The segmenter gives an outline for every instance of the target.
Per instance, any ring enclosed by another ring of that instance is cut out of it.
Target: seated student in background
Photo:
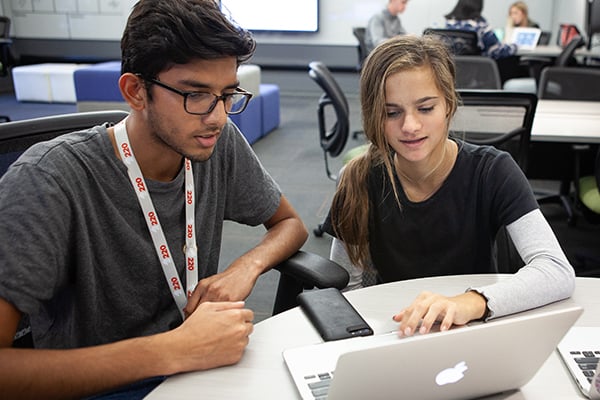
[[[256,45],[250,34],[223,17],[215,0],[141,0],[134,6],[121,39],[122,59],[121,93],[131,108],[130,116],[114,127],[98,126],[33,146],[10,167],[0,182],[0,349],[0,398],[79,398],[108,391],[143,379],[234,364],[241,359],[252,329],[253,312],[243,306],[259,275],[295,253],[307,238],[306,228],[238,130],[227,117],[236,101],[246,102],[249,96],[238,86],[237,66],[252,55]],[[223,221],[227,219],[250,225],[264,224],[266,232],[260,243],[219,273],[218,269]],[[10,348],[21,315],[29,314],[35,349]],[[160,381],[160,377],[136,394],[128,393],[127,398],[140,398]]]
[[[420,331],[426,334],[436,320],[440,321],[442,330],[474,320],[493,318],[540,306],[569,297],[574,289],[574,272],[549,225],[540,211],[528,181],[510,154],[489,146],[477,146],[449,136],[449,125],[460,102],[455,87],[455,70],[452,56],[438,39],[428,35],[423,37],[403,36],[385,41],[373,51],[363,68],[360,80],[361,104],[364,131],[370,143],[367,152],[351,160],[344,169],[333,200],[326,228],[335,237],[330,256],[350,271],[352,285],[359,288],[362,271],[371,267],[376,271],[379,283],[442,275],[492,273],[497,272],[494,254],[494,241],[499,230],[505,228],[526,265],[510,278],[489,286],[465,288],[466,292],[450,297],[424,291],[409,305],[394,316],[402,334],[411,335],[423,320]]]
[[[446,28],[451,29],[456,29],[477,32],[478,38],[478,45],[482,50],[482,54],[495,59],[499,59],[511,56],[515,54],[517,50],[517,45],[513,44],[505,44],[501,43],[486,20],[481,14],[483,7],[483,0],[458,0],[453,10],[445,16],[446,20]]]
[[[522,27],[523,28],[539,28],[538,24],[529,19],[528,11],[528,7],[526,3],[522,1],[517,1],[510,6],[509,11],[509,15],[507,21],[506,27],[504,31],[503,42],[506,43],[510,43],[512,36],[514,28]]]
[[[371,17],[368,22],[365,33],[365,41],[369,52],[380,43],[387,39],[397,35],[406,34],[406,32],[402,25],[399,15],[405,11],[408,0],[388,0],[387,6],[381,11]]]

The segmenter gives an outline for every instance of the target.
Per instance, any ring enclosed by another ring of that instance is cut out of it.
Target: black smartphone
[[[373,330],[339,290],[335,288],[328,288],[302,292],[297,298],[299,305],[325,341],[330,341],[360,336],[366,336],[373,335]]]

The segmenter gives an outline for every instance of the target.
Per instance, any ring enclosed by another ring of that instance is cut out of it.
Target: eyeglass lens
[[[235,114],[243,111],[248,101],[248,95],[238,93],[226,94],[219,97],[209,93],[195,93],[187,95],[186,107],[187,111],[191,113],[204,114],[212,111],[217,104],[219,100],[223,100],[225,107],[225,111],[229,114]]]

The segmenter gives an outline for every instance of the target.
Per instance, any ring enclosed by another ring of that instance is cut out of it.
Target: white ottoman
[[[86,66],[89,64],[53,63],[40,64],[20,66],[14,67],[12,71],[15,94],[18,101],[58,102],[65,103],[76,103],[75,89],[73,77],[73,72],[78,69]]]
[[[240,87],[252,93],[256,97],[260,95],[261,74],[261,70],[258,65],[248,64],[241,64],[238,69],[237,76],[240,83]]]

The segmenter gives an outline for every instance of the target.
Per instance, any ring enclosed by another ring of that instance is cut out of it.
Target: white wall
[[[356,41],[351,32],[352,26],[364,26],[371,15],[384,7],[388,0],[321,0],[320,19],[320,32],[316,34],[285,35],[272,33],[268,34],[256,33],[258,43],[287,43],[296,44],[303,43],[333,45],[355,45]],[[585,0],[527,0],[531,18],[537,22],[543,30],[556,31],[558,24],[556,15],[560,16],[560,22],[568,22],[575,23],[584,31]],[[451,11],[457,1],[452,0],[410,0],[405,11],[401,17],[403,25],[410,33],[421,34],[424,29],[431,26],[442,26],[444,22],[443,15]],[[484,3],[483,15],[494,28],[503,28],[506,23],[509,7],[515,0],[489,0]]]
[[[13,20],[13,36],[20,38],[34,38],[119,40],[128,14],[135,0],[0,0],[0,6]],[[351,32],[351,27],[365,25],[370,15],[383,8],[388,0],[320,0],[320,31],[316,33],[291,33],[287,34],[267,33],[259,33],[255,35],[259,43],[286,43],[293,44],[354,46],[356,41]],[[559,23],[568,22],[577,24],[581,30],[585,29],[584,20],[586,0],[527,0],[532,18],[545,30],[556,31]],[[443,16],[455,6],[455,0],[410,0],[402,17],[403,24],[409,32],[419,34],[428,26],[442,26]],[[505,25],[509,5],[515,0],[489,0],[485,3],[483,14],[494,28],[501,28]]]

